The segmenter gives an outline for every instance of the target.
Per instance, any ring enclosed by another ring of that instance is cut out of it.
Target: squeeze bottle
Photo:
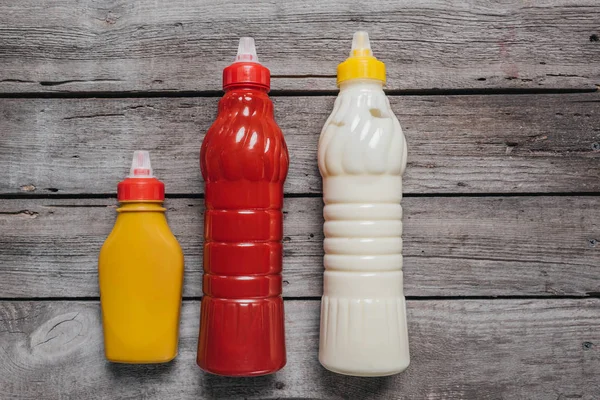
[[[164,200],[164,184],[153,176],[148,151],[135,151],[129,176],[118,184],[117,197],[120,204],[115,225],[101,249],[99,257],[99,283],[106,358],[110,361],[122,363],[161,363],[170,361],[177,355],[178,333],[184,266],[183,253],[176,239],[169,229],[162,204]]]
[[[267,94],[270,88],[270,71],[258,62],[253,38],[242,37],[235,62],[223,70],[223,86],[225,93],[219,104],[216,120],[207,132],[202,144],[200,156],[201,171],[205,182],[204,263],[203,292],[197,362],[202,369],[211,373],[229,376],[253,376],[273,373],[285,366],[284,313],[282,294],[282,273],[283,186],[288,170],[288,153],[283,134],[274,119],[272,103]]]
[[[402,267],[402,210],[400,203],[402,196],[402,175],[406,167],[407,149],[404,135],[384,93],[385,65],[372,55],[367,32],[355,32],[349,58],[338,66],[337,81],[340,91],[331,114],[325,124],[318,144],[318,165],[323,178],[324,218],[324,294],[322,298],[319,359],[324,368],[343,374],[361,376],[383,376],[405,371],[409,364],[409,355]]]

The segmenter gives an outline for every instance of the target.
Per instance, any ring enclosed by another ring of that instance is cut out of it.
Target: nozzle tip
[[[250,37],[241,37],[239,41],[238,52],[234,62],[253,62],[258,63],[258,57],[256,51],[254,38]]]
[[[364,31],[356,31],[353,36],[352,48],[349,56],[372,56],[372,54],[368,32]]]
[[[149,178],[153,177],[153,173],[150,160],[150,156],[148,151],[136,150],[134,153],[130,171],[129,177],[134,178]]]

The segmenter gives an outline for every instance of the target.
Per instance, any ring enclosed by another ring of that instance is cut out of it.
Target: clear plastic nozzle
[[[250,62],[259,63],[258,57],[256,51],[254,38],[250,37],[241,37],[239,41],[238,51],[237,55],[234,60],[234,62]]]
[[[350,53],[350,57],[357,56],[372,56],[372,52],[368,32],[364,31],[356,31],[353,36],[352,48]]]
[[[134,153],[129,176],[131,178],[149,178],[153,177],[153,173],[150,160],[150,156],[148,151],[136,150]]]

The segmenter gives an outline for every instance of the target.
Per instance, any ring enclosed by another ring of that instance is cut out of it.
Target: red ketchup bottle
[[[282,273],[283,185],[287,174],[289,161],[287,149],[283,134],[274,119],[273,105],[267,94],[270,88],[270,71],[258,62],[253,39],[246,37],[240,39],[238,54],[233,64],[224,69],[223,76],[224,97],[219,102],[217,118],[206,134],[201,148],[200,163],[205,184],[204,267],[203,292],[197,362],[202,369],[213,374],[232,376],[253,376],[269,374],[280,370],[286,363],[284,332],[284,309],[282,297]]]

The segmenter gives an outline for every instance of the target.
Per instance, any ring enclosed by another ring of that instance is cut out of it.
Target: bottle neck
[[[224,87],[224,92],[227,93],[233,91],[245,91],[258,92],[262,92],[266,94],[269,92],[269,89],[263,86],[259,85],[250,85],[247,83],[241,83],[237,84],[234,84],[230,85],[225,88]]]
[[[357,90],[382,91],[383,91],[383,86],[384,82],[374,79],[351,79],[346,81],[345,81],[340,84],[340,92],[352,91]]]
[[[162,202],[156,201],[132,201],[130,202],[121,202],[119,208],[117,208],[117,212],[121,213],[140,212],[155,212],[164,213],[166,209],[163,206]]]

